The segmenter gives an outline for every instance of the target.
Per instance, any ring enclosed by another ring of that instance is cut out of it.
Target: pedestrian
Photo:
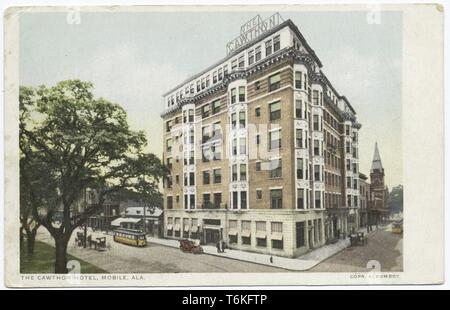
[[[270,263],[273,263],[273,258],[274,257],[270,256]]]
[[[217,253],[220,253],[220,242],[217,242],[216,246],[217,250]]]
[[[224,241],[222,239],[221,244],[221,250],[223,254],[225,251],[226,245]]]

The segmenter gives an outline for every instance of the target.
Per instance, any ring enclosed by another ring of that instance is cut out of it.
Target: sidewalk
[[[205,254],[232,259],[250,262],[258,264],[281,268],[296,271],[305,271],[310,269],[330,257],[340,252],[350,246],[350,241],[347,237],[345,240],[340,240],[334,244],[325,245],[306,254],[295,258],[289,258],[269,255],[238,250],[228,249],[223,253],[217,253],[217,247],[210,245],[202,245]],[[171,247],[179,248],[179,241],[172,239],[161,239],[147,236],[148,243],[149,242]],[[359,232],[363,232],[368,236],[378,230],[375,229],[368,234],[366,228],[358,229]],[[272,262],[270,262],[270,257],[272,257]],[[383,229],[381,226],[377,229]]]
[[[346,239],[347,240],[341,240],[334,244],[326,245],[311,252],[297,258],[288,258],[276,256],[272,256],[272,264],[270,260],[271,255],[265,254],[255,253],[238,250],[228,249],[223,253],[217,253],[217,250],[215,246],[207,245],[202,245],[205,254],[255,263],[258,264],[298,271],[304,271],[313,267],[329,257],[341,251],[350,245],[350,241]],[[179,246],[179,241],[171,239],[161,239],[153,237],[147,237],[148,242],[178,248]]]

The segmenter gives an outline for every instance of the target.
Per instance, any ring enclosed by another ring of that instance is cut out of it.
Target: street
[[[99,252],[93,249],[78,247],[74,241],[74,233],[68,247],[68,252],[72,255],[112,273],[173,273],[196,272],[289,272],[289,270],[232,259],[205,254],[196,255],[182,252],[176,248],[150,243],[146,248],[140,248],[129,246],[114,242],[111,236],[106,236],[108,251]],[[402,271],[402,235],[392,234],[389,230],[381,229],[369,235],[368,245],[364,246],[349,247],[337,254],[325,260],[306,272],[361,272],[368,271],[367,263],[374,260],[380,263],[381,271]],[[39,229],[38,239],[53,245],[51,237],[44,229]]]
[[[337,254],[325,260],[308,271],[315,272],[362,272],[370,270],[367,267],[368,262],[374,260],[380,262],[380,271],[402,271],[403,266],[402,245],[402,235],[394,234],[389,231],[391,230],[380,229],[369,236],[368,244],[364,246],[349,247]]]

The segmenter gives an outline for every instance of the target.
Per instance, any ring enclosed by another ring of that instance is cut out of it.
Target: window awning
[[[173,225],[172,224],[168,224],[167,227],[168,230],[172,230],[173,229]]]
[[[267,235],[266,236],[266,231],[257,231],[256,234],[256,238],[258,238],[265,239]]]
[[[111,222],[111,226],[120,226],[121,223],[137,223],[141,221],[143,219],[139,218],[126,218],[121,217],[116,219]]]
[[[174,229],[175,231],[179,231],[181,227],[180,228],[180,224],[175,224]]]
[[[195,233],[196,232],[198,231],[198,226],[192,226],[191,228],[191,232]]]
[[[184,230],[185,232],[189,231],[189,225],[184,225]]]
[[[241,232],[241,236],[244,237],[250,237],[251,235],[251,231],[249,230],[244,230]]]
[[[272,240],[281,240],[279,241],[283,240],[283,236],[282,232],[272,232],[271,237]]]
[[[228,234],[229,235],[236,236],[237,234],[237,230],[235,229],[229,229]]]

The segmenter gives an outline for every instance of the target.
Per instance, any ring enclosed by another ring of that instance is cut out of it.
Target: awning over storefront
[[[123,223],[137,223],[143,219],[139,218],[121,218],[123,217],[115,219],[111,222],[111,226],[120,226],[122,222]]]
[[[250,237],[251,235],[251,231],[249,230],[244,230],[241,232],[241,236],[244,237]]]
[[[283,240],[283,234],[280,232],[273,232],[271,235],[271,239],[274,240],[281,240],[279,241]]]
[[[266,232],[264,231],[257,231],[256,234],[256,238],[265,239],[266,237]]]
[[[173,229],[173,225],[172,224],[168,224],[167,226],[167,230],[172,230]]]
[[[189,225],[184,225],[184,231],[187,232],[189,231]]]
[[[235,229],[229,229],[228,234],[228,235],[235,236],[237,235],[237,230]]]

